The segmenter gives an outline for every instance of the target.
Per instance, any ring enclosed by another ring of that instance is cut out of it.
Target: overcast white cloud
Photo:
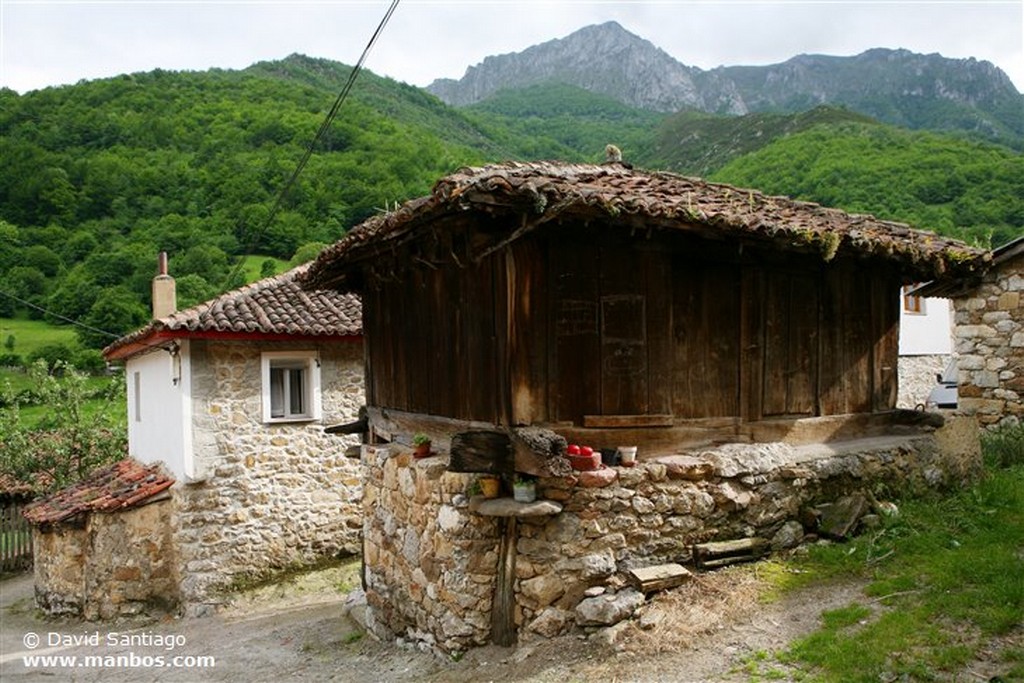
[[[1019,90],[1024,90],[1024,3],[1019,0],[922,2],[906,1],[841,2],[837,1],[647,1],[619,2],[519,0],[515,2],[403,0],[365,66],[376,73],[421,86],[439,77],[456,77],[488,55],[518,51],[547,40],[562,37],[586,25],[613,20],[661,48],[683,63],[707,69],[722,65],[778,63],[800,53],[853,55],[872,47],[904,48],[917,52],[992,61],[1009,75]],[[279,59],[296,52],[354,64],[388,5],[387,1],[322,0],[270,1],[219,0],[0,0],[0,85],[23,91],[157,68],[172,70],[241,69],[257,61]]]

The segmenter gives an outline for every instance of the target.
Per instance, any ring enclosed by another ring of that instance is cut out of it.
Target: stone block
[[[579,472],[578,477],[578,486],[585,488],[601,488],[609,486],[617,480],[619,475],[615,468],[608,467],[604,467],[597,470]]]
[[[1000,295],[995,307],[1001,310],[1017,311],[1021,304],[1021,296],[1020,292],[1005,292]]]
[[[611,595],[605,595],[584,599],[576,608],[575,612],[577,624],[581,626],[611,626],[631,617],[635,612],[645,601],[643,594],[633,589],[627,589]]]
[[[659,462],[665,465],[668,479],[679,479],[693,481],[701,481],[714,475],[715,467],[712,463],[700,458],[686,455],[673,455],[659,458]]]

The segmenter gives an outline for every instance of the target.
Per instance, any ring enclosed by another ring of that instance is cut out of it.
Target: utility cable
[[[399,4],[400,0],[392,0],[391,4],[368,42],[356,64],[352,69],[347,80],[333,104],[288,180],[277,195],[272,208],[263,224],[253,235],[246,253],[251,252],[259,238],[269,227],[279,211],[286,196],[295,183],[311,157],[316,146],[329,129],[349,94],[368,56]],[[244,263],[244,253],[228,277],[229,286],[238,276]]]

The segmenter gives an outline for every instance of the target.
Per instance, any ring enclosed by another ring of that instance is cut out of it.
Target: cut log
[[[704,543],[694,545],[693,552],[695,563],[698,568],[714,568],[736,563],[756,560],[768,554],[770,550],[770,542],[764,538],[752,537],[729,541]]]
[[[638,590],[646,594],[675,587],[682,584],[691,577],[691,573],[679,564],[670,563],[660,565],[633,569],[628,572],[628,577],[632,585]]]
[[[568,460],[564,457],[566,442],[564,438],[547,429],[528,427],[507,431],[499,429],[483,429],[457,433],[451,440],[449,470],[455,472],[500,474],[509,475],[515,472],[541,477],[566,477],[572,472]]]

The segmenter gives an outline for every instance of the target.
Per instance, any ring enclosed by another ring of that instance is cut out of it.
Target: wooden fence
[[[0,573],[17,572],[25,570],[32,566],[33,556],[31,527],[22,514],[25,504],[19,501],[0,502]]]

